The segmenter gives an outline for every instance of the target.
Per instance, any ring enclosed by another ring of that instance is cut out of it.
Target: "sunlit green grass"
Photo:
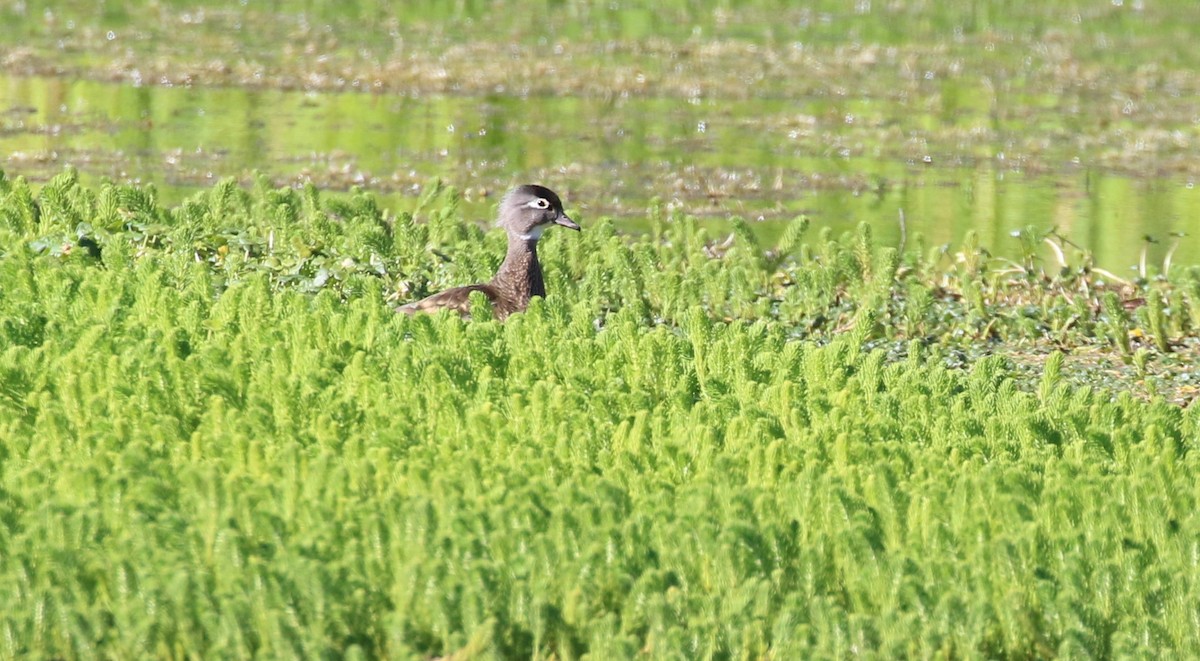
[[[328,200],[316,191],[218,186],[174,209],[159,207],[150,188],[82,188],[68,172],[33,197],[22,180],[0,183],[0,656],[18,658],[814,658],[996,658],[1193,656],[1200,652],[1200,522],[1196,474],[1197,410],[1106,388],[1082,389],[1066,383],[1063,356],[1054,353],[1035,382],[1015,381],[1004,351],[1053,337],[1061,346],[1163,359],[1187,347],[1200,314],[1195,271],[1118,286],[1086,270],[1086,257],[1051,275],[1031,263],[1005,271],[969,245],[955,258],[919,246],[878,247],[865,230],[848,237],[811,236],[800,219],[773,246],[759,245],[741,221],[728,242],[686,218],[652,214],[648,235],[623,238],[603,219],[583,218],[582,234],[548,234],[542,247],[549,297],[506,322],[393,314],[391,301],[488,276],[502,255],[503,236],[460,220],[453,192],[433,186],[410,211],[380,210],[367,194]],[[1166,300],[1153,332],[1146,309],[1117,313],[1132,295]],[[962,370],[944,366],[952,352],[969,352]]]

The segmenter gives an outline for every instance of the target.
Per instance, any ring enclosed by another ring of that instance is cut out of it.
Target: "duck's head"
[[[566,215],[559,197],[551,190],[539,185],[524,185],[510,190],[501,201],[497,224],[507,230],[510,236],[528,241],[535,241],[539,239],[546,228],[552,225],[558,225],[578,231],[582,228]]]

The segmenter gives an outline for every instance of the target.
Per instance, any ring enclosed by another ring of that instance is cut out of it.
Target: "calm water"
[[[0,75],[0,168],[39,183],[70,165],[91,181],[154,182],[164,200],[175,203],[227,176],[249,181],[257,170],[284,186],[309,180],[334,191],[361,185],[399,211],[410,207],[419,188],[435,176],[466,190],[468,218],[488,218],[497,193],[515,183],[538,180],[562,192],[570,208],[584,219],[610,215],[631,232],[640,229],[653,198],[721,227],[732,214],[755,220],[768,236],[798,213],[840,232],[869,221],[882,241],[898,241],[900,212],[928,244],[956,243],[972,228],[995,255],[1015,256],[1021,249],[1014,230],[1054,228],[1120,274],[1138,262],[1146,245],[1152,267],[1178,241],[1175,263],[1200,263],[1200,194],[1195,187],[1200,120],[1195,79],[1157,70],[1141,81],[1120,58],[1133,53],[1188,70],[1187,31],[1168,27],[1198,12],[1192,5],[1159,15],[1114,4],[1089,13],[1094,32],[1071,33],[1080,18],[1058,4],[1038,15],[977,11],[988,4],[972,3],[957,14],[908,17],[907,31],[868,2],[828,13],[788,10],[787,21],[772,23],[772,3],[746,3],[743,13],[713,11],[692,28],[668,19],[686,8],[606,10],[596,32],[547,3],[545,31],[527,36],[510,15],[503,38],[530,48],[510,56],[516,67],[554,65],[558,37],[577,50],[561,72],[612,74],[612,94],[575,80],[579,93],[544,93],[534,89],[483,91],[468,78],[459,92],[383,91],[306,91],[286,85],[167,85],[140,78],[142,59],[215,57],[223,47],[285,74],[289,56],[306,63],[323,55],[282,51],[272,45],[298,33],[321,47],[327,34],[332,60],[385,62],[398,51],[396,31],[415,30],[446,53],[484,33],[453,35],[446,26],[481,26],[484,8],[458,2],[454,17],[440,16],[441,4],[422,5],[425,23],[370,17],[391,11],[386,3],[353,3],[326,16],[289,2],[276,23],[242,10],[212,10],[206,18],[172,2],[150,10],[151,22],[111,7],[98,14],[85,3],[65,3],[79,14],[57,13],[53,3],[16,13],[0,34],[86,73],[91,62],[117,58],[102,75]],[[757,66],[756,39],[780,61],[745,75],[750,92],[726,74]],[[664,33],[683,45],[675,66],[635,51],[661,49]],[[235,43],[257,30],[267,35],[266,43]],[[921,43],[925,33],[946,36],[946,46]],[[172,41],[170,21],[190,28]],[[122,82],[96,81],[111,69]],[[716,46],[692,39],[703,30]],[[704,92],[687,93],[692,76]],[[309,29],[312,21],[328,21],[327,29]],[[800,48],[807,59],[784,61]],[[1155,52],[1127,47],[1157,43]],[[373,20],[391,30],[369,30]],[[1062,47],[1063,34],[1079,40]]]

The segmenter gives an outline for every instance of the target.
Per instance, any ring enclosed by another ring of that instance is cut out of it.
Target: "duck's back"
[[[422,313],[434,313],[439,310],[446,309],[455,311],[465,318],[470,316],[470,294],[476,290],[485,294],[491,303],[494,317],[501,320],[510,314],[523,308],[507,298],[490,283],[465,286],[448,289],[415,302],[398,307],[396,311],[411,315]]]

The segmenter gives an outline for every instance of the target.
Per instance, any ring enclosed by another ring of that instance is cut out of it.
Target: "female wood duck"
[[[420,312],[435,312],[441,309],[452,309],[467,317],[470,311],[469,294],[474,291],[483,292],[491,302],[494,318],[502,320],[514,312],[526,310],[532,296],[545,296],[543,277],[536,249],[537,243],[545,229],[554,224],[578,231],[582,228],[565,214],[560,198],[552,191],[540,185],[524,185],[510,191],[500,203],[497,225],[507,230],[508,244],[506,258],[490,282],[453,288],[399,307],[396,311],[411,315]]]

